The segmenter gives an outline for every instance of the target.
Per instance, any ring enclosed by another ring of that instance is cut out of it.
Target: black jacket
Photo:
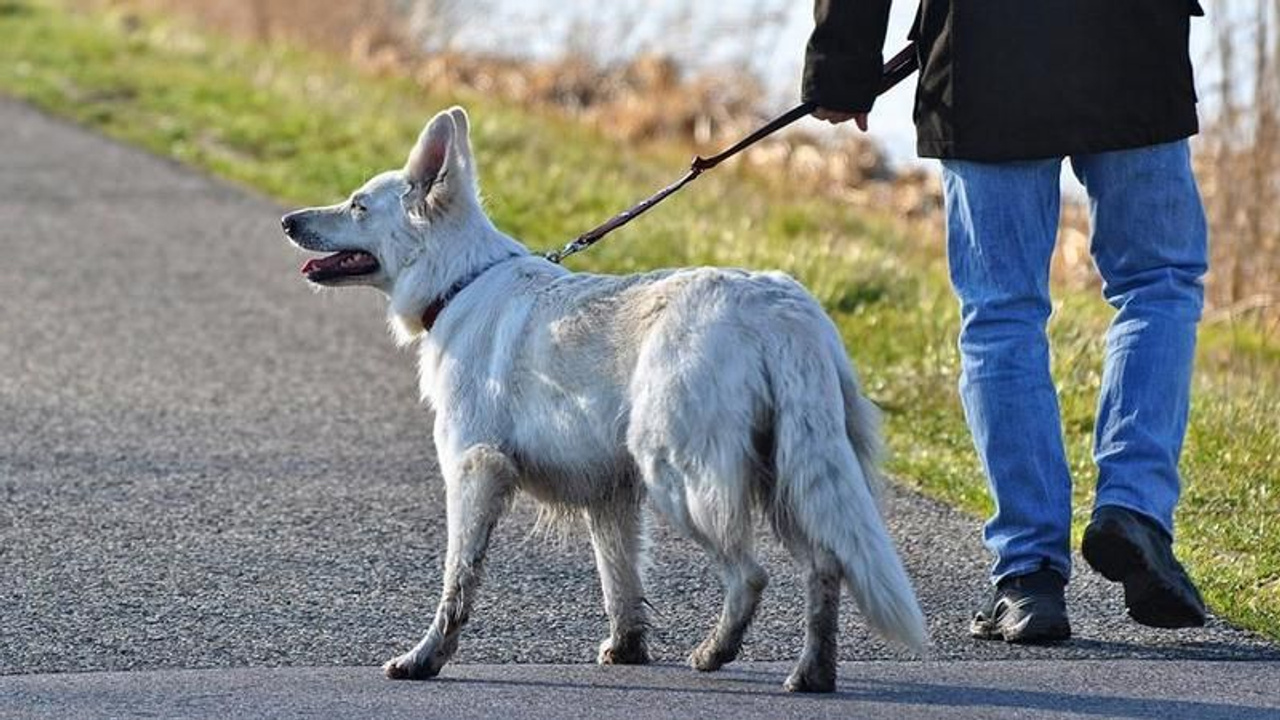
[[[914,107],[920,156],[995,161],[1049,157],[1138,147],[1185,138],[1197,132],[1196,99],[1188,47],[1189,16],[1204,14],[1196,0],[922,0],[911,35],[917,42],[922,68]],[[816,0],[814,32],[807,47],[802,98],[833,110],[859,112],[871,110],[880,75],[890,0]]]

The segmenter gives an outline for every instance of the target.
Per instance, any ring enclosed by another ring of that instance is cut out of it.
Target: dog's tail
[[[928,644],[926,625],[911,584],[881,516],[878,496],[882,480],[880,472],[879,411],[861,392],[834,327],[823,316],[826,326],[820,348],[813,339],[785,344],[784,353],[806,356],[781,359],[786,367],[771,373],[775,412],[775,454],[778,500],[786,505],[777,509],[790,513],[790,525],[817,550],[828,550],[838,560],[848,587],[868,624],[882,635],[923,655]]]

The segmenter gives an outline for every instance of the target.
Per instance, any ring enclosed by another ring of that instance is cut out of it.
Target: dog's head
[[[480,213],[469,140],[469,121],[463,108],[455,107],[436,115],[425,127],[402,169],[381,173],[368,181],[341,204],[293,211],[282,218],[282,226],[289,239],[301,249],[328,254],[308,261],[301,269],[308,281],[323,286],[371,285],[394,297],[399,279],[427,255],[437,255],[438,246],[468,227]]]

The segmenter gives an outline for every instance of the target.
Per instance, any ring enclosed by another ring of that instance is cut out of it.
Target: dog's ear
[[[447,110],[454,122],[455,128],[455,134],[453,146],[457,158],[468,172],[472,171],[473,158],[469,136],[470,132],[470,122],[465,109],[460,106],[455,106]]]
[[[413,213],[422,209],[434,185],[444,179],[452,155],[451,149],[455,142],[456,128],[455,121],[451,112],[445,111],[436,115],[423,130],[409,156],[404,169],[405,177],[409,187],[402,199],[407,210]]]

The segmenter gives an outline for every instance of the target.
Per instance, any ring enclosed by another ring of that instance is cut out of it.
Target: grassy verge
[[[201,167],[291,203],[332,202],[373,172],[399,164],[425,118],[448,103],[461,102],[472,111],[479,167],[496,223],[536,248],[551,248],[670,180],[687,158],[684,149],[668,147],[630,148],[609,142],[566,121],[473,97],[433,96],[405,80],[363,76],[337,61],[284,48],[249,47],[161,22],[126,22],[114,15],[69,15],[44,0],[0,0],[0,90],[114,136]],[[830,311],[863,373],[869,392],[887,410],[893,471],[906,482],[978,514],[990,506],[954,391],[956,311],[947,286],[940,237],[912,237],[892,218],[861,215],[783,184],[733,169],[718,172],[572,264],[579,269],[622,272],[662,266],[707,263],[784,269],[803,279]],[[1217,612],[1280,639],[1280,450],[1280,428],[1271,409],[1280,401],[1280,348],[1257,328],[1214,325],[1205,331],[1193,421],[1184,456],[1186,496],[1181,510],[1179,548]],[[1052,325],[1055,367],[1077,495],[1076,528],[1087,518],[1093,475],[1089,452],[1093,407],[1100,379],[1101,335],[1110,313],[1094,296],[1065,294]]]

